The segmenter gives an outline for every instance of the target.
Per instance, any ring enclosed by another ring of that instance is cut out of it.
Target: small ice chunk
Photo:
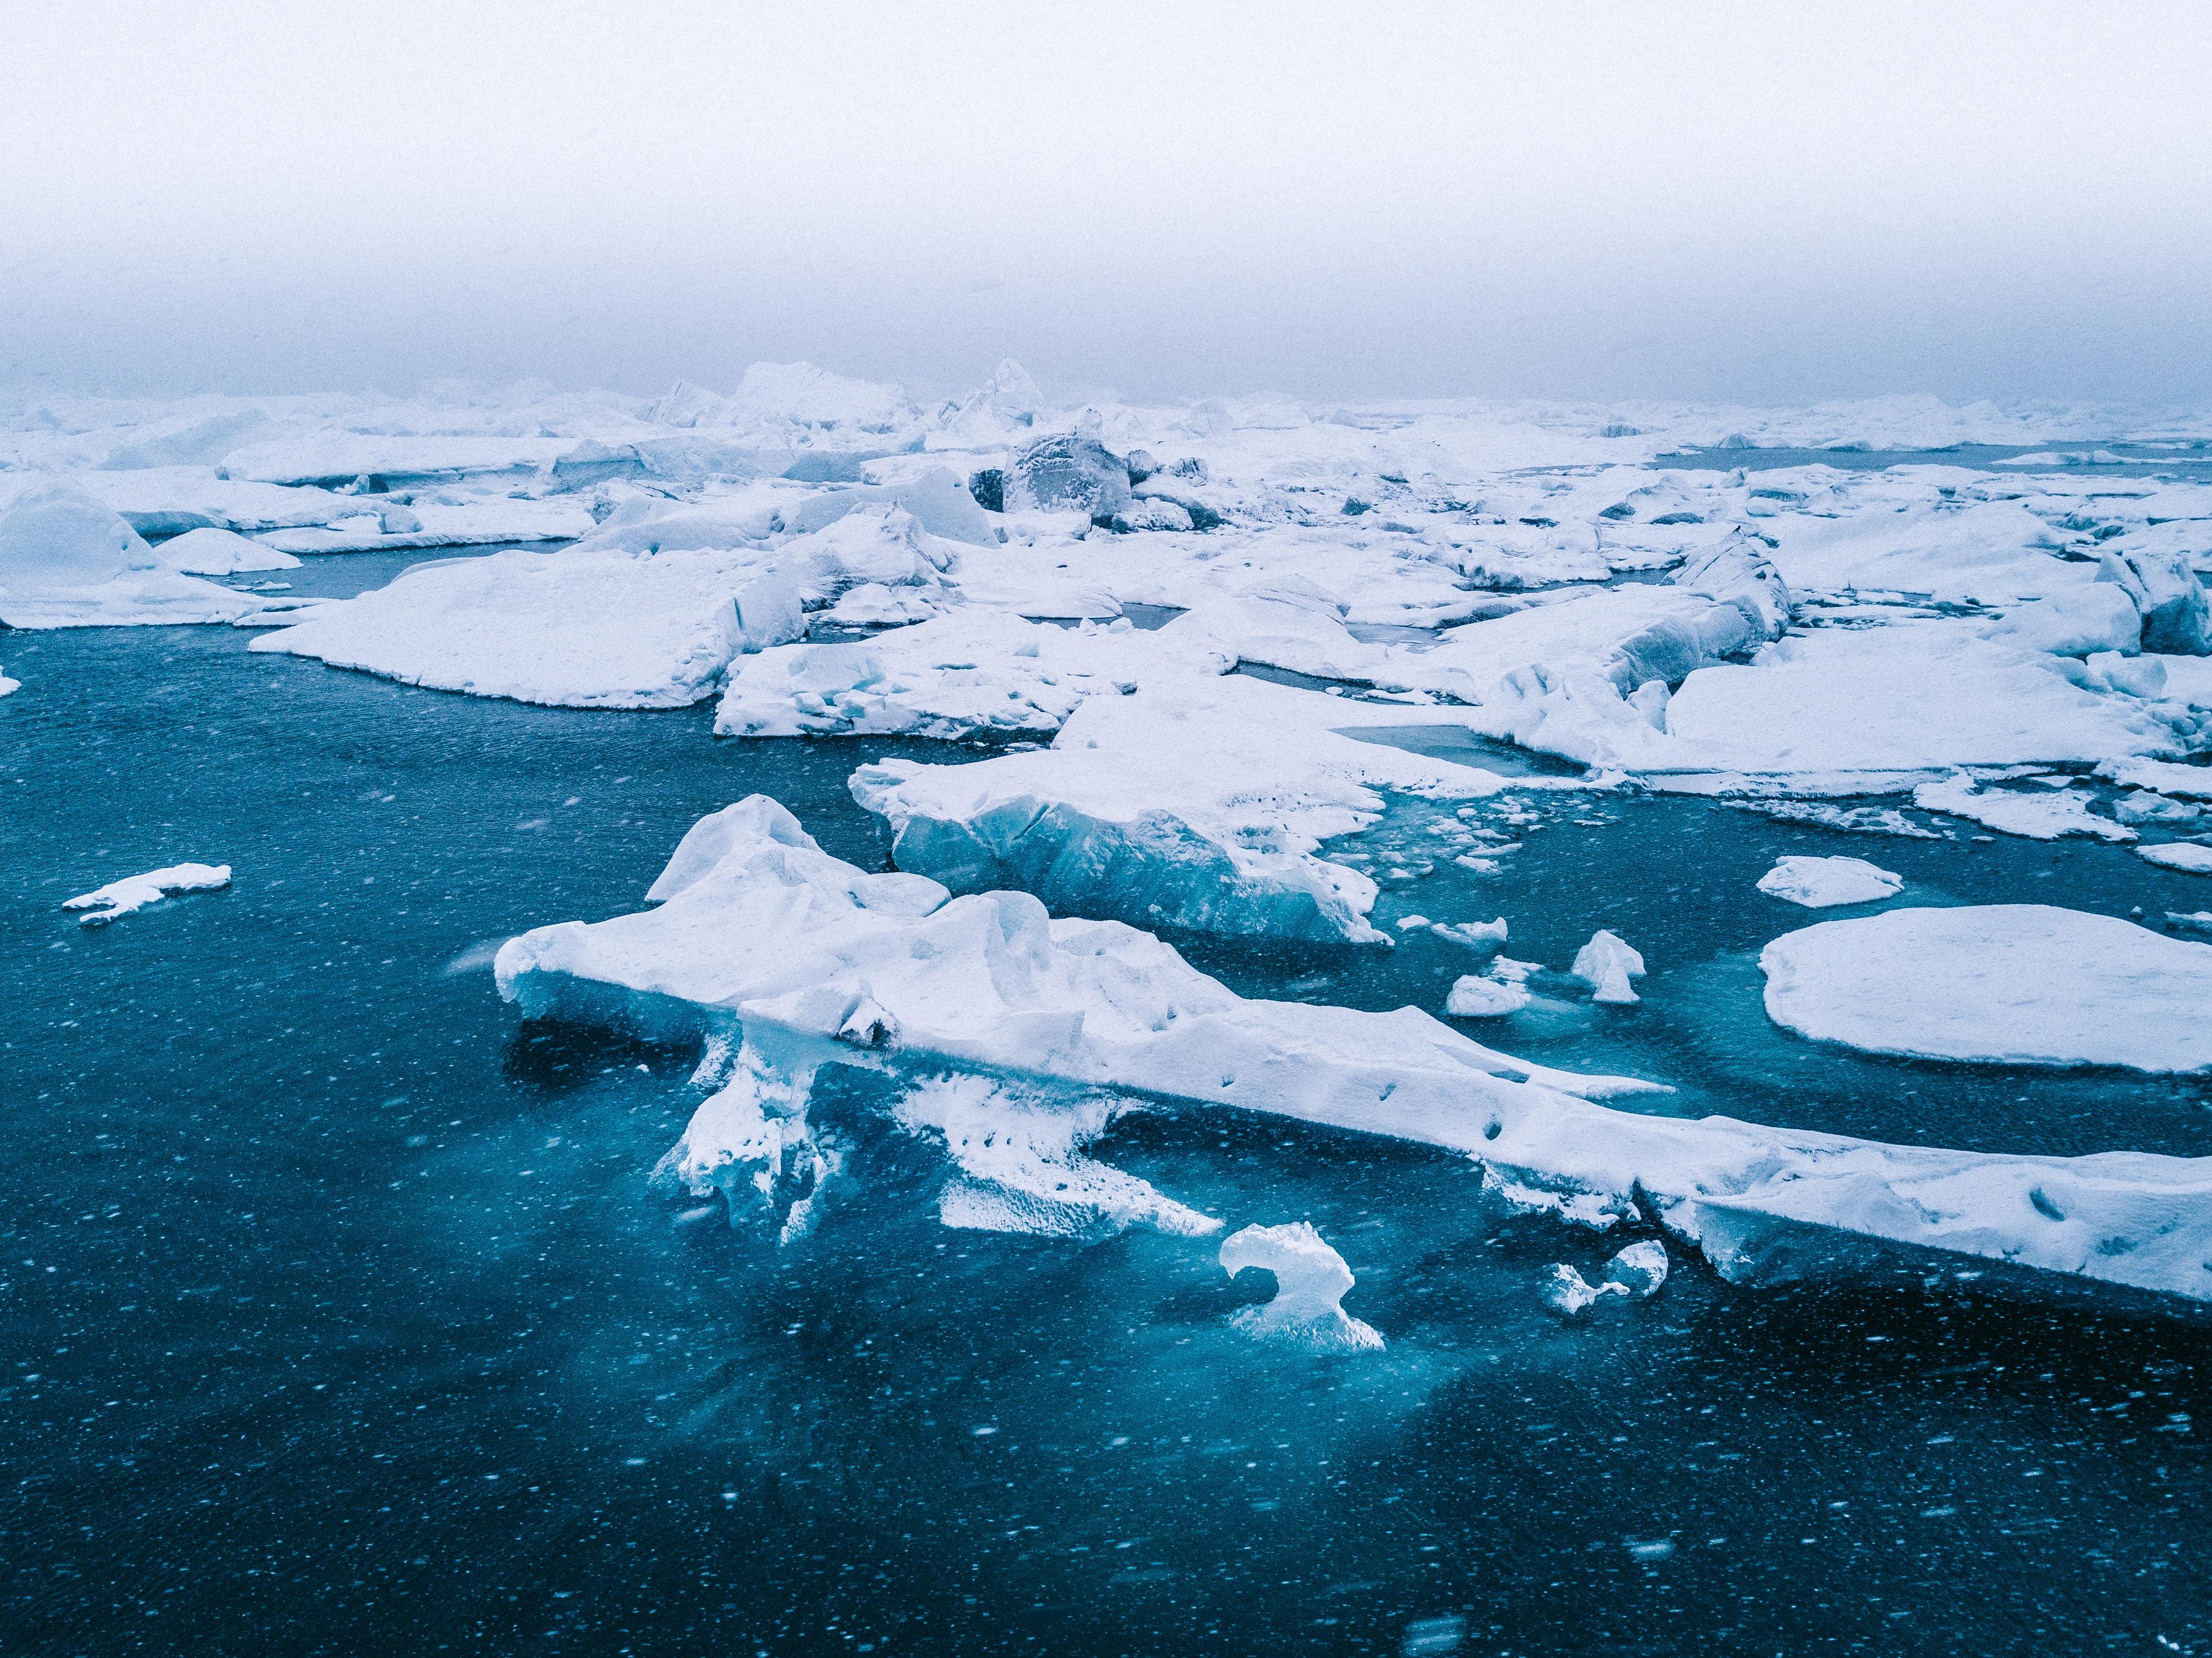
[[[2140,857],[2160,866],[2194,873],[2212,873],[2212,847],[2191,842],[2176,842],[2137,847],[2136,850]]]
[[[0,673],[0,697],[4,697],[20,688],[20,681],[6,677],[3,673]]]
[[[1624,1285],[1638,1298],[1649,1298],[1658,1292],[1668,1277],[1669,1262],[1664,1244],[1652,1239],[1630,1244],[1616,1254],[1605,1270],[1606,1280]]]
[[[1506,919],[1500,917],[1488,923],[1436,923],[1430,929],[1436,936],[1481,950],[1495,950],[1508,942],[1509,929]]]
[[[1601,930],[1577,953],[1571,969],[1571,975],[1593,986],[1595,1001],[1601,1004],[1623,1005],[1636,1003],[1639,999],[1628,982],[1632,977],[1642,976],[1646,969],[1642,956],[1611,931]]]
[[[1468,974],[1455,981],[1447,999],[1445,1011],[1453,1017],[1494,1017],[1510,1014],[1529,1005],[1533,997],[1520,981]]]
[[[158,901],[169,893],[219,889],[230,884],[231,866],[185,863],[118,880],[64,902],[64,909],[93,911],[81,919],[84,926],[98,926]]]
[[[1572,1266],[1557,1262],[1547,1268],[1539,1291],[1545,1305],[1568,1319],[1577,1317],[1602,1297],[1610,1295],[1629,1296],[1634,1293],[1627,1284],[1610,1280],[1593,1285]]]
[[[1947,780],[1920,784],[1914,792],[1914,803],[1922,809],[1974,821],[2002,833],[2038,840],[2050,840],[2073,835],[2093,835],[2107,841],[2127,841],[2136,839],[2136,831],[2089,812],[2087,800],[2075,793],[2031,794],[1995,788],[1980,789],[1970,774],[1960,773]]]
[[[1784,855],[1757,884],[1759,891],[1809,908],[1877,902],[1893,896],[1902,889],[1903,878],[1864,860],[1844,856]]]
[[[192,529],[161,544],[155,552],[161,565],[179,574],[198,576],[230,574],[299,568],[300,559],[220,526],[207,525]]]
[[[2154,823],[2172,824],[2192,823],[2203,815],[2203,808],[2189,801],[2169,799],[2154,791],[2133,791],[2118,798],[2113,804],[2113,814],[2117,821],[2130,826]]]
[[[1299,1222],[1279,1226],[1248,1226],[1226,1239],[1218,1253],[1221,1265],[1232,1277],[1248,1266],[1272,1270],[1279,1284],[1276,1296],[1266,1304],[1242,1309],[1231,1320],[1238,1328],[1261,1339],[1285,1342],[1321,1352],[1382,1351],[1384,1339],[1370,1327],[1343,1312],[1339,1303],[1356,1281],[1341,1255],[1324,1241],[1310,1222]]]
[[[2164,665],[2154,658],[2125,656],[2117,652],[2100,652],[2090,654],[2084,664],[2091,682],[2138,698],[2154,699],[2164,694],[2167,675]]]
[[[1432,925],[1427,917],[1417,914],[1403,917],[1395,924],[1401,932]]]

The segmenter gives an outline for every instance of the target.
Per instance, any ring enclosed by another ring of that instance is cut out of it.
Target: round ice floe
[[[1533,998],[1522,983],[1469,974],[1456,980],[1449,993],[1445,1011],[1453,1017],[1493,1017],[1510,1014],[1529,1005]]]
[[[1343,1312],[1339,1303],[1356,1281],[1344,1260],[1308,1222],[1277,1226],[1248,1226],[1225,1240],[1218,1254],[1222,1266],[1233,1276],[1249,1266],[1272,1270],[1278,1280],[1277,1295],[1264,1305],[1242,1309],[1232,1320],[1240,1329],[1266,1339],[1283,1341],[1325,1353],[1382,1350],[1384,1339],[1372,1327]]]
[[[1902,878],[1863,859],[1842,856],[1784,856],[1757,884],[1759,891],[1809,908],[1873,902],[1894,896],[1903,886]]]
[[[2212,1001],[2212,946],[2174,939],[2124,920],[2047,905],[1895,909],[1876,916],[1823,923],[1784,935],[1761,952],[1766,1012],[1775,1022],[1807,1036],[1870,1051],[1927,1058],[2006,1064],[2122,1066],[2150,1072],[2198,1072],[2212,1068],[2212,1024],[2203,1015]]]
[[[2188,842],[2176,842],[2139,847],[2136,848],[2139,856],[2160,866],[2195,873],[2212,873],[2212,847]]]

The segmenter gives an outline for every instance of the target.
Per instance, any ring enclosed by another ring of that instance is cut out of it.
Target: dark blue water
[[[1209,1242],[1136,1234],[1096,1245],[950,1231],[937,1221],[938,1155],[888,1127],[865,1079],[830,1086],[817,1116],[851,1147],[846,1198],[799,1244],[694,1223],[647,1193],[644,1175],[690,1114],[691,1054],[519,1021],[495,997],[479,945],[533,923],[629,909],[693,818],[755,788],[783,799],[834,853],[877,865],[884,840],[843,792],[853,763],[927,744],[714,744],[706,714],[574,714],[446,696],[245,651],[242,634],[218,629],[9,635],[0,657],[25,689],[0,704],[0,959],[8,990],[0,1264],[0,1652],[1400,1653],[2149,1652],[2212,1641],[2203,1546],[2206,1334],[2176,1322],[1987,1303],[1960,1287],[1746,1292],[1681,1260],[1661,1297],[1568,1327],[1537,1307],[1536,1272],[1617,1248],[1490,1208],[1470,1166],[1410,1147],[1209,1112],[1129,1118],[1103,1154],[1233,1225],[1311,1218],[1360,1275],[1346,1304],[1390,1343],[1368,1360],[1313,1360],[1245,1341]],[[2010,1118],[1992,1096],[1957,1122],[1837,1084],[1818,1101],[1773,1084],[1771,1050],[1731,1058],[1745,1021],[1700,1026],[1744,951],[1807,914],[1758,920],[1740,894],[1772,854],[1834,838],[1683,803],[1644,803],[1530,835],[1510,901],[1515,953],[1556,961],[1595,924],[1616,926],[1652,960],[1644,1009],[1553,1046],[1838,1127],[1903,1121],[1962,1142],[2064,1134],[2070,1096]],[[1397,953],[1218,951],[1246,988],[1437,1006],[1455,960]],[[187,858],[234,863],[236,884],[86,931],[58,902],[103,880]],[[1880,842],[1867,854],[1963,899],[1993,850]],[[2195,1145],[2184,1105],[2135,1084],[2137,1124],[2078,1139]],[[2051,896],[2105,908],[2117,878],[2087,849],[2050,862]],[[1814,1055],[1797,1066],[1868,1066],[1885,1094],[1929,1083],[1919,1068]]]

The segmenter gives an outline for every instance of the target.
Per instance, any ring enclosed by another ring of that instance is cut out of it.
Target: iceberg
[[[1455,980],[1447,997],[1445,1012],[1455,1018],[1481,1018],[1502,1017],[1528,1006],[1534,998],[1521,981],[1484,975],[1467,975]]]
[[[2012,1157],[1895,1145],[1715,1118],[1688,1120],[1613,1108],[1600,1100],[1655,1091],[1655,1084],[1555,1071],[1484,1048],[1410,1007],[1387,1013],[1240,999],[1152,936],[1115,922],[1053,918],[1026,893],[950,894],[939,884],[903,872],[871,875],[822,852],[781,806],[756,795],[696,824],[648,896],[658,908],[605,921],[556,923],[507,941],[494,964],[501,993],[530,1017],[564,1017],[708,1041],[710,1084],[739,1055],[736,1076],[702,1108],[672,1157],[687,1182],[757,1205],[764,1175],[783,1230],[835,1173],[835,1157],[805,1123],[811,1074],[825,1063],[925,1077],[968,1071],[1061,1098],[1127,1097],[1264,1113],[1430,1145],[1477,1160],[1505,1199],[1601,1228],[1644,1215],[1736,1283],[1770,1284],[1815,1276],[1881,1277],[1974,1260],[1995,1287],[2033,1296],[2092,1284],[2190,1306],[2212,1301],[2212,1161],[2118,1151],[2080,1157]],[[735,1108],[714,1104],[741,1082]]]
[[[1600,930],[1577,951],[1571,969],[1571,975],[1589,984],[1595,993],[1592,999],[1602,1005],[1632,1005],[1639,999],[1630,984],[1630,979],[1644,975],[1645,968],[1642,956],[1610,931]]]
[[[91,912],[80,918],[82,926],[100,926],[159,901],[171,893],[216,890],[229,885],[232,874],[231,866],[185,862],[113,882],[64,902],[63,908]]]
[[[17,496],[0,516],[0,623],[21,629],[227,623],[259,607],[258,599],[166,568],[158,554],[122,519],[70,484],[40,486]]]
[[[1862,859],[1842,856],[1793,855],[1778,858],[1773,868],[1756,883],[1759,891],[1809,908],[1875,902],[1894,896],[1903,888],[1902,877]]]
[[[210,525],[189,530],[163,543],[155,553],[160,563],[170,569],[187,575],[220,575],[299,568],[300,560],[289,554],[225,529]]]
[[[2174,842],[2136,847],[2137,855],[2148,861],[2163,867],[2193,873],[2212,873],[2212,847],[2191,842]]]
[[[2051,906],[2021,904],[1893,910],[1871,917],[1821,923],[1778,938],[1760,954],[1766,1011],[1776,1023],[1814,1040],[1909,1057],[2009,1065],[2122,1067],[2147,1072],[2196,1074],[2212,1070],[2212,1029],[2202,1015],[2212,992],[2212,946],[2172,938],[2126,920]]]

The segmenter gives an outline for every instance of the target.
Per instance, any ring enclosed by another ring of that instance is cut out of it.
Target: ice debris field
[[[1665,1114],[1670,1077],[1587,1075],[1525,1061],[1478,1041],[1565,999],[1627,1020],[1650,990],[1638,939],[1601,929],[1563,966],[1508,956],[1518,826],[1669,793],[1865,836],[1875,856],[1786,856],[1756,886],[1777,903],[1841,912],[1774,939],[1759,958],[1768,1018],[1813,1042],[1958,1064],[2211,1073],[2212,947],[2145,919],[1924,896],[1878,862],[1882,836],[2092,841],[2142,871],[2212,872],[2212,427],[2179,417],[1899,399],[1787,410],[1429,402],[1327,407],[1266,396],[1162,407],[1051,404],[1011,361],[970,394],[931,402],[800,364],[755,366],[729,395],[681,384],[660,398],[446,387],[416,397],[21,402],[0,413],[0,622],[13,629],[204,624],[256,629],[252,648],[453,692],[577,709],[713,708],[716,740],[842,739],[854,798],[893,835],[893,871],[868,872],[825,854],[777,802],[751,797],[696,824],[634,915],[549,921],[499,950],[498,984],[526,1012],[686,1032],[704,1043],[696,1114],[658,1172],[669,1190],[795,1241],[841,1166],[807,1116],[814,1076],[833,1064],[890,1072],[903,1128],[945,1149],[947,1224],[1085,1237],[1136,1225],[1199,1237],[1231,1226],[1087,1152],[1133,1102],[1283,1114],[1474,1158],[1510,1202],[1585,1228],[1644,1227],[1739,1283],[1865,1272],[1876,1261],[1970,1261],[2017,1293],[2107,1285],[2182,1310],[2212,1301],[2212,1166],[2114,1145],[2096,1156],[1994,1155]],[[1243,999],[1192,966],[1163,934],[1380,951],[1417,935],[1464,949],[1468,964],[1436,1008],[1385,1012]],[[1340,1308],[1351,1272],[1312,1229],[1244,1227],[1221,1246],[1223,1266],[1274,1271],[1277,1302],[1242,1316],[1252,1333],[1355,1353],[1387,1340]],[[1595,1286],[1569,1266],[1533,1293],[1568,1316],[1657,1291],[1666,1250],[1646,1238]],[[1377,917],[1417,862],[1444,860],[1488,884],[1483,914]],[[292,592],[310,560],[421,550],[423,562],[353,598]],[[72,899],[99,921],[230,872],[185,863]],[[1406,802],[1430,813],[1431,846],[1378,854],[1360,838]],[[934,764],[870,751],[895,736],[951,740],[965,757]]]

